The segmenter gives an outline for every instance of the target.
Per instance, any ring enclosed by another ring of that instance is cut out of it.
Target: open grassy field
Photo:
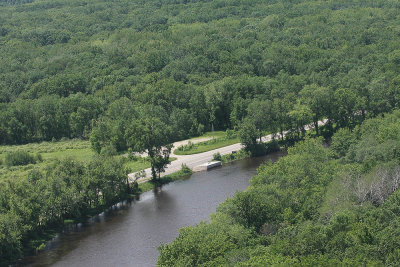
[[[20,150],[25,151],[31,153],[40,153],[45,161],[55,159],[61,159],[65,157],[73,157],[79,160],[88,160],[95,153],[91,150],[89,141],[82,140],[76,139],[61,141],[53,142],[49,142],[33,143],[22,145],[0,146],[0,159],[4,159],[6,154],[13,151]]]
[[[32,143],[24,145],[0,146],[0,179],[4,179],[7,177],[12,178],[25,177],[33,169],[42,169],[56,160],[61,160],[67,158],[71,158],[78,161],[88,162],[96,153],[90,148],[90,141],[75,139],[71,140],[52,142]],[[14,166],[8,167],[5,163],[5,158],[8,152],[23,151],[36,155],[40,153],[42,160],[34,164],[30,164],[22,166]],[[129,160],[124,165],[134,172],[150,167],[150,163],[147,159]],[[118,156],[122,158],[122,155]]]

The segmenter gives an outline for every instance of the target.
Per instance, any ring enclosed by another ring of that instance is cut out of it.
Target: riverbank
[[[69,231],[72,225],[76,226],[89,221],[93,220],[103,213],[119,203],[119,201],[108,207],[104,207],[96,209],[89,211],[87,216],[83,217],[78,220],[70,221],[65,221],[64,227],[58,227],[50,229],[40,235],[37,239],[32,241],[36,248],[34,254],[30,253],[25,253],[28,255],[34,255],[40,253],[48,247],[48,241],[52,240],[62,232]],[[162,177],[161,179],[154,181],[149,180],[149,181],[142,183],[136,185],[132,184],[132,189],[135,193],[131,194],[125,199],[120,201],[128,201],[139,199],[141,195],[147,192],[152,191],[158,189],[163,186],[171,183],[176,181],[183,180],[190,178],[193,173],[191,169],[186,166],[182,166],[182,169],[176,172]],[[242,159],[251,158],[250,154],[247,153],[242,150],[236,153],[229,155],[225,155],[223,160],[223,164],[231,164],[235,161],[238,161]]]
[[[205,161],[206,162],[212,159],[212,158],[216,150],[199,154],[181,157],[171,163],[171,165],[175,165],[179,164],[179,169],[169,167],[166,171],[170,173],[164,174],[162,179],[160,179],[154,182],[151,181],[143,184],[133,184],[128,195],[118,199],[114,202],[109,201],[107,205],[99,205],[94,209],[86,210],[83,217],[75,217],[74,220],[63,221],[68,224],[84,222],[89,216],[93,216],[99,213],[125,199],[134,198],[144,192],[150,191],[170,182],[182,179],[191,174],[190,168],[200,164]],[[224,158],[225,163],[237,160],[243,158],[249,157],[249,154],[242,152],[240,143],[234,145],[228,146],[217,150]],[[31,248],[40,249],[44,247],[43,243],[37,243],[43,240],[43,236],[47,236],[43,234],[36,238],[30,243],[36,245]],[[263,141],[271,140],[272,135],[266,137]],[[186,166],[188,167],[181,171],[182,166]],[[121,184],[122,186],[118,186],[119,190],[125,186]],[[93,173],[97,175],[105,172],[102,171],[99,173]],[[103,193],[99,196],[103,199]],[[91,171],[87,170],[90,175]],[[188,161],[188,165],[184,163]]]
[[[177,158],[177,160],[172,162],[161,176],[169,175],[180,170],[182,165],[185,165],[192,169],[195,167],[213,160],[214,154],[218,153],[222,156],[231,154],[240,151],[243,147],[241,143],[237,143],[232,145],[231,145],[212,150],[205,152],[197,154],[187,155],[170,155]],[[280,134],[272,134],[262,137],[262,143],[267,143],[275,139],[277,141],[281,138]],[[151,175],[151,169],[149,168],[144,170],[145,172],[145,177],[137,180],[138,184],[143,181],[147,181]],[[128,174],[131,181],[135,181],[135,173]],[[303,128],[307,131],[313,128],[313,125],[307,125]],[[327,120],[319,121],[319,125],[324,126]],[[291,133],[290,131],[283,132],[283,137]]]
[[[163,186],[157,190],[150,190],[139,195],[135,201],[126,202],[122,205],[117,205],[73,229],[59,235],[49,245],[48,250],[42,252],[37,256],[31,259],[34,266],[108,266],[112,265],[121,266],[155,266],[158,255],[157,247],[162,243],[169,243],[177,237],[179,228],[190,225],[195,225],[208,218],[210,214],[215,212],[218,205],[237,191],[241,191],[248,187],[248,181],[255,174],[259,165],[266,161],[275,161],[286,154],[278,152],[264,157],[250,158],[229,163],[207,172],[193,173],[189,179],[181,178]]]
[[[175,181],[189,178],[193,173],[193,171],[189,168],[187,166],[183,165],[181,170],[166,176],[162,176],[164,177],[155,181],[149,180],[143,183],[137,184],[139,190],[139,194],[155,189],[161,186]]]

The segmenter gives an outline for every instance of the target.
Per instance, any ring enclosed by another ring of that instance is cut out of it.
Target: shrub
[[[193,173],[193,172],[186,164],[182,164],[181,167],[181,171],[182,175],[189,175]]]
[[[15,166],[26,165],[31,164],[35,164],[37,160],[37,158],[29,153],[25,151],[16,151],[12,152],[9,152],[7,153],[5,158],[5,162],[8,167]],[[41,160],[41,156],[36,156],[39,157],[40,157]]]
[[[107,145],[101,149],[100,155],[108,157],[111,157],[117,155],[117,151],[115,147],[115,146],[111,145],[113,144],[109,144]]]
[[[42,155],[40,153],[36,153],[35,156],[37,162],[42,162],[43,160]]]
[[[347,152],[351,145],[356,143],[356,139],[355,135],[351,132],[351,130],[347,128],[344,128],[340,129],[334,134],[332,138],[332,142],[330,147],[333,152],[335,157],[338,158],[343,157]]]
[[[139,161],[137,160],[141,159],[141,157],[137,155],[136,155],[133,153],[129,153],[128,155],[128,159],[132,161]]]
[[[192,149],[195,145],[190,141],[185,145],[182,145],[177,148],[178,151],[187,151]]]
[[[229,154],[225,155],[220,158],[222,158],[222,162],[226,163],[229,162],[237,160],[246,158],[251,157],[251,153],[243,149],[240,150],[236,152],[233,152]]]
[[[226,139],[228,140],[232,139],[236,137],[235,131],[233,130],[227,129],[226,132]]]
[[[222,157],[220,153],[218,152],[213,155],[213,160],[217,161],[221,161]]]

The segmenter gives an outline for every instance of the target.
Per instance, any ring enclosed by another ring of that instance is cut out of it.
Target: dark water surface
[[[75,229],[59,235],[48,245],[50,249],[28,259],[32,266],[129,266],[138,266],[142,267],[155,266],[158,255],[157,247],[161,244],[173,241],[178,235],[178,229],[185,226],[198,224],[201,220],[208,220],[210,214],[215,212],[217,206],[237,191],[243,191],[249,184],[249,180],[256,172],[256,168],[263,162],[267,160],[275,161],[286,153],[279,152],[263,157],[242,160],[205,172],[195,173],[189,179],[168,184],[164,186],[156,192],[146,192],[140,196],[140,200],[118,205],[119,207],[99,215]]]

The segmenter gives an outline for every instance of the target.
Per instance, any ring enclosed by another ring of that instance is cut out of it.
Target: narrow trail
[[[226,155],[232,153],[232,151],[238,151],[243,148],[242,143],[237,143],[232,145],[231,145],[209,151],[201,153],[190,155],[176,155],[171,152],[171,157],[177,158],[177,160],[171,162],[167,167],[165,172],[161,174],[161,177],[171,174],[180,170],[183,163],[191,169],[197,166],[208,162],[212,160],[215,153],[219,153],[222,155]],[[208,138],[201,138],[197,139],[180,141],[173,144],[175,149],[176,148],[181,145],[186,144],[190,141],[193,143],[196,143],[213,139],[210,137]],[[149,169],[145,169],[145,177],[137,180],[139,184],[150,179],[151,175],[151,168],[147,168]],[[262,137],[262,142],[268,142],[272,140],[273,134],[272,134]],[[313,129],[313,123],[305,126],[305,130]],[[135,173],[127,174],[133,182],[135,179],[134,177]],[[323,121],[319,121],[318,125],[322,126],[328,121],[323,119]],[[280,134],[275,134],[276,138],[280,138]],[[288,132],[287,130],[283,133],[284,137]],[[142,154],[142,156],[147,156],[147,154]]]

